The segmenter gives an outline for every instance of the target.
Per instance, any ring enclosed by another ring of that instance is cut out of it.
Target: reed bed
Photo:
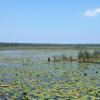
[[[99,50],[95,50],[91,52],[91,51],[84,49],[86,50],[81,50],[79,51],[77,56],[75,57],[70,56],[66,56],[65,54],[58,56],[57,55],[52,57],[48,57],[48,62],[53,62],[62,61],[66,61],[64,62],[69,61],[78,61],[79,63],[83,63],[81,62],[86,63],[100,63],[100,51]]]
[[[92,52],[91,52],[88,50],[82,50],[78,52],[78,61],[81,62],[86,62],[91,63],[100,62],[100,51],[95,50]]]

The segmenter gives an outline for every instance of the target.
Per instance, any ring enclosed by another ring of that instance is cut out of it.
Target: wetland
[[[65,57],[74,59],[78,59],[78,55],[80,51],[79,49],[74,49],[68,48],[70,49],[65,48],[61,49],[52,47],[54,48],[38,48],[30,49],[24,50],[26,49],[6,50],[1,50],[0,53],[0,100],[100,100],[100,63],[99,61],[95,62],[81,62],[77,60],[65,60],[63,58]],[[92,52],[96,50],[96,48],[89,48],[87,51]],[[58,60],[54,60],[54,58],[57,58]],[[60,60],[58,59],[62,59],[64,60]],[[100,50],[99,48],[98,51]]]

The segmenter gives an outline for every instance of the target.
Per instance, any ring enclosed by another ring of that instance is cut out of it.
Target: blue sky
[[[66,43],[64,44],[71,43],[100,43],[100,0],[0,0],[0,42],[15,42],[34,43]]]

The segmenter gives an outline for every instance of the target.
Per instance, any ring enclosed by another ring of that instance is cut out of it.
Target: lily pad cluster
[[[100,100],[100,77],[99,79],[100,73],[99,64],[91,64],[91,63],[87,65],[75,63],[58,62],[56,63],[50,62],[52,63],[43,63],[41,62],[35,63],[31,60],[29,60],[25,62],[21,62],[22,66],[0,66],[0,100]]]

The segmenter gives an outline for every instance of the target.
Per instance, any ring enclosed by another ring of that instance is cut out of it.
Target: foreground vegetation
[[[0,78],[1,82],[0,87],[0,98],[6,98],[7,100],[11,99],[9,100],[99,100],[100,98],[100,89],[99,85],[100,85],[98,81],[99,77],[99,73],[96,72],[96,77],[95,75],[89,78],[88,77],[89,73],[86,73],[87,69],[82,68],[78,69],[72,69],[74,70],[68,69],[65,70],[64,66],[57,66],[53,68],[40,69],[42,70],[42,72],[39,68],[37,69],[41,72],[35,72],[36,71],[35,68],[41,65],[35,65],[34,67],[32,66],[25,67],[25,66],[21,68],[15,67],[1,67],[2,71],[0,73],[1,73]],[[55,73],[49,73],[49,71],[55,71]],[[83,71],[81,73],[81,70],[85,70]],[[40,66],[43,68],[44,64],[43,66]]]

